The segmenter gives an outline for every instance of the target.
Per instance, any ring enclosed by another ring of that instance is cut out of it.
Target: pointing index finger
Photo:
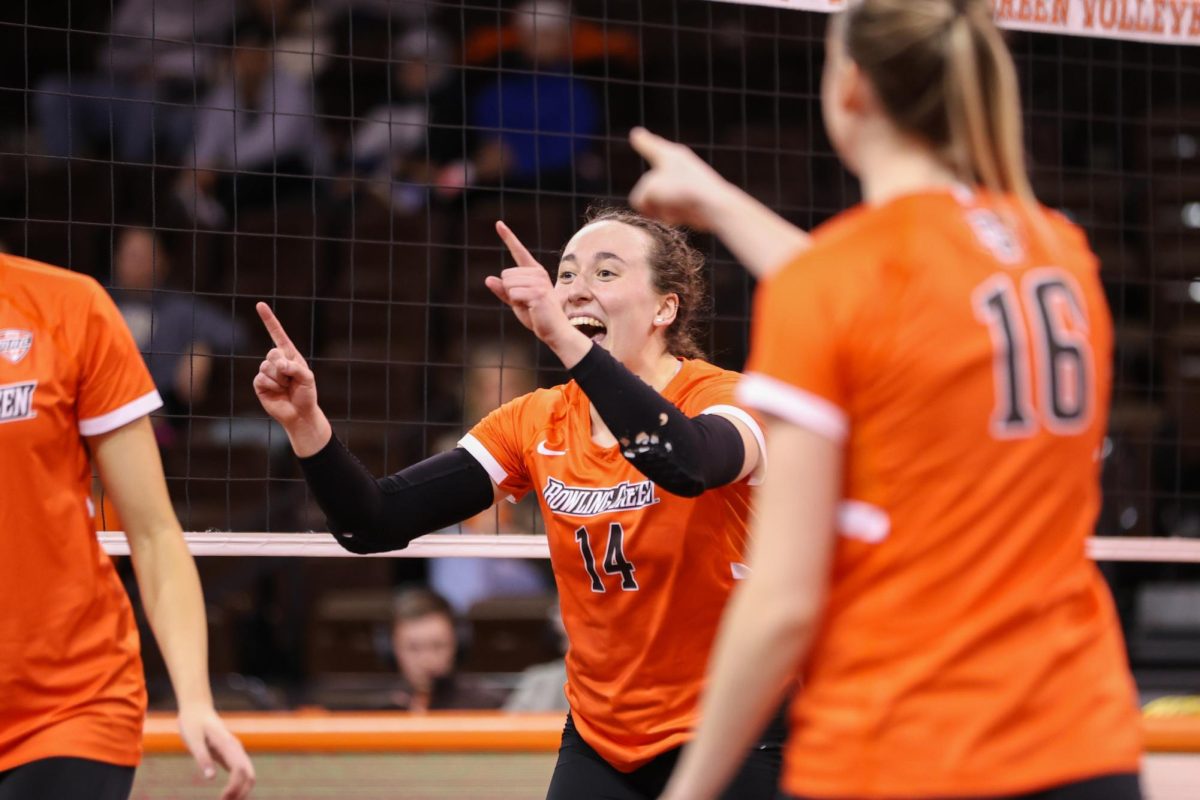
[[[518,266],[526,267],[541,266],[537,260],[533,257],[510,228],[503,221],[496,221],[496,231],[508,249]]]
[[[629,136],[630,142],[635,151],[645,159],[652,168],[658,165],[667,147],[670,143],[665,139],[651,132],[645,128],[639,126],[632,129]]]
[[[298,351],[286,333],[282,325],[269,306],[264,302],[258,302],[255,307],[264,325],[274,344],[290,356],[298,355]]]

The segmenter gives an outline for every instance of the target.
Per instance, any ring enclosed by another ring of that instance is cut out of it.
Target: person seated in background
[[[450,604],[434,591],[419,587],[402,590],[396,597],[393,608],[392,645],[401,683],[390,695],[392,706],[414,712],[444,709],[494,709],[500,705],[501,696],[467,677],[456,672],[456,663],[458,654],[457,621]]]
[[[564,689],[567,680],[565,659],[561,657],[552,661],[534,665],[523,671],[515,688],[503,705],[503,710],[510,712],[545,712],[570,710]],[[558,603],[554,602],[547,610],[547,626],[549,634],[553,636],[560,653],[565,656],[569,643]]]
[[[183,206],[197,221],[214,228],[224,225],[228,218],[246,210],[264,208],[311,195],[314,172],[324,164],[324,151],[315,121],[313,99],[308,85],[275,63],[273,27],[254,15],[237,23],[231,69],[204,100],[197,116],[193,149],[185,164],[192,168],[180,176],[175,191]]]
[[[617,73],[634,75],[640,64],[640,51],[637,37],[630,31],[585,20],[571,20],[570,25],[570,57],[574,72],[602,76]],[[482,25],[469,32],[464,47],[464,63],[470,67],[507,67],[514,62],[520,66],[523,34],[519,29],[519,15],[515,15],[508,23],[501,26],[492,24]],[[566,6],[556,0],[535,5],[547,13],[556,13],[563,18],[567,16]],[[527,11],[535,4],[525,3],[522,8]]]
[[[95,68],[87,72],[50,75],[38,84],[32,103],[45,153],[55,157],[85,156],[110,142],[113,158],[121,162],[176,162],[181,152],[191,120],[194,97],[205,92],[218,45],[228,38],[235,0],[206,0],[203,13],[197,13],[195,0],[120,0],[113,9],[108,37],[95,58]]]
[[[159,234],[152,229],[135,227],[120,230],[116,237],[113,255],[113,285],[111,294],[147,364],[156,387],[163,399],[165,415],[153,418],[160,446],[169,446],[184,427],[193,405],[204,400],[211,376],[212,355],[233,355],[241,334],[240,326],[229,311],[224,312],[189,293],[162,289],[170,271],[171,260]]]
[[[479,88],[470,105],[468,119],[477,141],[467,161],[445,167],[438,176],[442,196],[450,196],[468,186],[503,186],[516,188],[569,189],[600,179],[603,167],[594,151],[594,139],[600,132],[601,115],[595,89],[572,73],[572,30],[566,6],[556,0],[528,0],[514,9],[513,23],[522,63],[521,69],[501,70]]]
[[[459,614],[464,614],[477,602],[498,597],[539,596],[551,590],[550,578],[538,562],[522,559],[508,559],[459,557],[428,559],[428,574],[430,585],[447,599]],[[493,410],[537,388],[535,369],[527,348],[510,341],[476,346],[468,350],[463,377],[463,425],[468,431]],[[451,529],[466,534],[492,534],[533,533],[537,511],[527,499],[520,504],[500,503]],[[437,451],[451,451],[462,434],[456,432],[445,437],[438,443]]]
[[[368,190],[395,211],[406,214],[427,205],[428,187],[441,167],[462,157],[464,149],[462,85],[461,72],[455,64],[456,54],[444,35],[432,28],[417,27],[398,37],[392,47],[393,71],[390,102],[373,107],[355,129],[344,159],[354,180],[365,181]]]

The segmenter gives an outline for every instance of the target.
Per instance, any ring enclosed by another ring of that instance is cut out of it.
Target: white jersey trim
[[[86,419],[80,419],[78,423],[80,434],[84,436],[94,436],[107,433],[147,415],[161,407],[163,402],[157,390],[152,391],[109,412],[99,416]]]
[[[844,441],[849,431],[849,419],[845,411],[824,398],[775,378],[759,373],[746,373],[738,384],[736,392],[737,399],[745,405],[771,414],[792,423],[806,428],[838,443]]]
[[[884,509],[863,501],[846,499],[838,504],[836,512],[837,528],[844,536],[873,544],[881,542],[889,535],[891,523],[890,518]]]
[[[759,462],[756,468],[748,478],[748,485],[760,485],[765,477],[767,465],[767,452],[764,433],[756,420],[745,410],[729,404],[717,404],[704,409],[700,413],[701,415],[714,414],[735,418],[748,427],[759,447]]]
[[[482,465],[494,483],[499,487],[508,478],[508,474],[491,453],[487,450],[486,446],[470,433],[458,441],[458,446],[462,447]],[[516,502],[515,498],[511,494],[506,498],[511,502]]]

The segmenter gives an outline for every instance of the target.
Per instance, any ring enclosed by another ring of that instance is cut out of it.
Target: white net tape
[[[344,550],[328,533],[186,533],[185,537],[192,553],[197,556],[328,557],[358,557]],[[375,555],[381,557],[426,558],[436,557],[549,558],[549,551],[546,537],[526,534],[483,535],[431,534],[416,539],[405,549]],[[1177,538],[1141,538],[1095,537],[1088,540],[1088,554],[1097,561],[1110,561],[1200,563],[1200,540]],[[128,544],[122,532],[101,532],[98,538],[109,555],[129,555]]]

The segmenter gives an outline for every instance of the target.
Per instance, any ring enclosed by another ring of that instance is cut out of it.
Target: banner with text
[[[1200,0],[991,0],[997,22],[1001,27],[1018,30],[1132,40],[1166,44],[1200,45]],[[720,2],[767,6],[829,13],[845,9],[849,0],[714,0]]]

